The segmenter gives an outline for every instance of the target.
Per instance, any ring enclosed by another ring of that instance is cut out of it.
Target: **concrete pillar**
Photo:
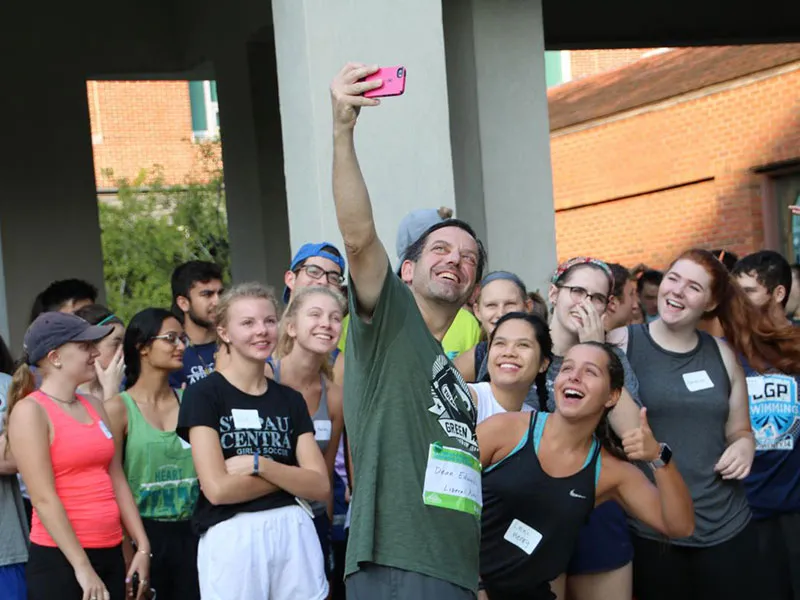
[[[506,269],[519,274],[532,289],[543,289],[556,263],[555,232],[541,0],[442,0],[447,62],[447,76],[457,213],[475,227],[488,246],[491,269]]]
[[[340,244],[331,191],[331,112],[328,88],[332,78],[347,61],[393,66],[404,65],[409,77],[404,97],[386,98],[380,107],[363,110],[357,129],[356,142],[361,165],[371,194],[378,231],[393,261],[397,225],[406,213],[417,208],[455,206],[448,116],[447,91],[441,4],[427,0],[408,0],[401,2],[302,0],[272,0],[273,18],[276,42],[278,74],[291,240],[293,249],[307,241],[325,239]]]
[[[283,274],[290,260],[289,237],[277,84],[273,38],[255,38],[245,44],[241,41],[221,50],[214,62],[218,88],[222,147],[233,277],[235,281],[256,280],[274,285],[279,293],[282,288]]]
[[[0,252],[5,298],[0,300],[1,323],[6,320],[7,330],[0,328],[15,353],[19,352],[34,297],[53,280],[73,277],[85,279],[98,287],[103,295],[103,266],[85,77],[66,68],[49,71],[33,68],[15,70],[12,63],[10,71],[4,71],[4,89],[17,91],[0,95],[0,110],[7,124],[0,147],[0,175],[3,181],[0,196]]]

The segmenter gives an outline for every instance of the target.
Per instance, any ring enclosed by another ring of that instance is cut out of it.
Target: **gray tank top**
[[[328,411],[326,382],[324,376],[320,373],[321,392],[319,406],[312,418],[315,429],[315,438],[324,456],[330,441],[332,425]],[[324,513],[327,509],[326,503],[317,501],[308,501],[314,513],[315,517]],[[280,384],[280,361],[275,361],[273,365],[273,380]]]
[[[321,393],[319,406],[312,418],[315,428],[315,438],[323,454],[326,452],[331,436],[331,422],[328,410],[326,382],[324,376],[320,373]],[[273,368],[273,379],[280,384],[280,361],[275,361]]]
[[[716,545],[731,539],[747,525],[751,516],[742,481],[724,481],[713,468],[727,447],[725,427],[728,418],[731,383],[717,343],[709,334],[699,331],[699,344],[689,353],[676,353],[663,349],[650,336],[649,325],[629,326],[628,358],[638,378],[641,402],[647,409],[648,421],[658,441],[668,443],[674,453],[676,464],[688,487],[694,503],[696,527],[693,536],[672,542],[682,546],[705,547]],[[663,539],[662,535],[635,520],[632,525],[639,536],[652,539]],[[652,474],[647,466],[643,466],[644,473],[653,481]]]

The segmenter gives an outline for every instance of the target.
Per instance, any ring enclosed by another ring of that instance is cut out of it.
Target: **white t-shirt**
[[[490,382],[482,382],[467,385],[475,391],[478,399],[477,406],[477,423],[480,423],[493,415],[505,413],[506,409],[501,406],[492,393]],[[533,410],[528,404],[523,403],[521,412],[529,412]]]

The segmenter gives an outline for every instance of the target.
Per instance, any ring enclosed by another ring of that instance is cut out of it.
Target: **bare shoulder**
[[[478,425],[476,430],[481,444],[486,440],[494,440],[513,441],[512,447],[518,443],[520,436],[526,431],[531,418],[531,412],[508,412],[495,415],[490,417]]]
[[[32,396],[26,396],[18,401],[15,406],[8,419],[12,422],[34,424],[48,423],[49,421],[45,410]]]
[[[116,394],[102,403],[107,416],[114,422],[127,422],[127,409],[123,400],[120,394]]]
[[[723,339],[714,336],[713,338],[718,347],[725,366],[729,376],[732,379],[740,367],[737,357],[735,352],[728,342]]]
[[[604,449],[601,449],[601,465],[600,476],[597,487],[597,493],[598,501],[602,502],[614,494],[622,482],[631,477],[637,477],[640,473],[639,469],[633,464],[616,457]]]

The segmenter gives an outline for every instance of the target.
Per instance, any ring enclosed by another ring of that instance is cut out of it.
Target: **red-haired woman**
[[[733,281],[724,265],[712,254],[704,250],[690,250],[681,255],[667,270],[658,292],[659,320],[628,328],[627,354],[639,381],[641,402],[647,409],[652,432],[669,447],[681,448],[680,470],[692,495],[696,513],[696,527],[692,537],[666,542],[658,533],[639,522],[635,523],[634,593],[639,600],[722,598],[729,600],[759,597],[757,585],[757,541],[742,480],[749,474],[755,448],[750,422],[746,381],[736,355],[742,356],[757,369],[769,366],[788,372],[800,372],[800,329],[776,325],[768,315],[755,307]],[[717,318],[724,332],[725,341],[697,329],[702,319]]]

